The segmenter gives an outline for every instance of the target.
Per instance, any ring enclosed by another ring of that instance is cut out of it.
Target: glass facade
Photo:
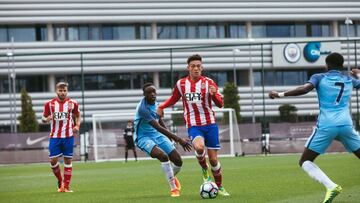
[[[19,25],[12,25],[8,26],[0,26],[0,42],[11,42],[12,38],[14,39],[14,42],[25,42],[42,41],[46,41],[47,39],[47,30],[45,25],[23,25],[25,26]]]
[[[201,39],[224,38],[246,38],[246,33],[245,24],[237,23],[191,23],[185,24],[187,23],[166,24],[158,23],[157,26],[157,38],[160,39]]]
[[[353,21],[353,24],[349,25],[349,37],[359,37],[360,35],[360,25],[358,21]],[[340,21],[342,22],[338,22],[339,28],[339,36],[343,37],[347,37],[347,27],[344,23],[344,21]]]
[[[301,85],[306,83],[312,74],[323,72],[323,70],[319,69],[316,69],[312,70],[270,70],[264,71],[264,85],[267,86],[284,86]],[[257,86],[262,86],[262,72],[258,70],[256,70],[253,75],[254,77],[254,85]]]
[[[130,89],[140,89],[142,85],[147,82],[153,82],[152,73],[113,73],[111,74],[84,74],[84,80],[85,90],[109,90]],[[81,75],[56,75],[56,81],[67,81],[69,84],[69,89],[73,91],[81,91]]]
[[[332,36],[332,30],[329,22],[312,22],[306,23],[284,22],[279,23],[254,23],[252,26],[252,34],[254,38],[262,38],[291,37],[328,37]]]
[[[31,92],[46,92],[48,91],[47,84],[47,76],[43,75],[33,76],[22,76],[20,75],[16,77],[16,92],[20,92],[23,87],[26,91]],[[3,93],[9,93],[9,81],[7,76],[0,76],[0,94]]]
[[[99,40],[126,40],[147,39],[151,39],[151,26],[148,24],[93,24],[91,25],[54,25],[54,39],[57,41],[76,41]]]

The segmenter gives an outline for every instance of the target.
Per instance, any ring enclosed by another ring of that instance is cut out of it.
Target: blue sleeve
[[[352,78],[352,83],[354,88],[359,89],[360,87],[360,80],[358,79],[356,79]]]
[[[323,74],[314,74],[314,76],[313,74],[307,82],[312,84],[316,89],[318,85],[323,77],[324,77]]]
[[[144,104],[143,103],[139,109],[139,113],[140,117],[144,119],[147,122],[152,122],[150,121],[155,120],[157,119],[153,117],[150,111],[146,108]]]

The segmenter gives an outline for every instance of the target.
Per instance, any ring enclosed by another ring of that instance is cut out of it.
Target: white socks
[[[175,189],[176,187],[174,177],[174,172],[172,167],[171,166],[170,161],[166,161],[168,162],[161,162],[161,166],[163,171],[165,174],[167,180],[168,180],[171,190]]]
[[[304,171],[312,178],[321,183],[329,190],[334,189],[337,185],[332,181],[329,178],[316,164],[310,161],[305,161],[301,166]]]
[[[173,163],[171,163],[171,164],[173,171],[175,177],[179,172],[181,170],[181,166],[178,166]]]

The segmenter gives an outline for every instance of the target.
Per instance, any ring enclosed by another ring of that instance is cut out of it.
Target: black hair
[[[187,63],[188,64],[192,61],[193,61],[197,60],[202,61],[202,57],[198,54],[195,54],[193,55],[189,57],[188,56]]]
[[[150,86],[154,86],[154,84],[149,82],[147,83],[145,83],[142,88],[143,92],[144,92],[146,88]]]
[[[328,69],[342,70],[343,68],[344,59],[342,55],[336,52],[333,52],[327,56],[325,60],[325,61],[327,65]]]

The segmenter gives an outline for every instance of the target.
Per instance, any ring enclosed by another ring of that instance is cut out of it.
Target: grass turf
[[[223,178],[224,186],[231,195],[230,197],[218,197],[212,200],[202,200],[199,195],[199,188],[202,181],[200,169],[195,159],[185,159],[182,170],[178,176],[182,184],[181,196],[177,198],[170,198],[169,187],[161,170],[159,162],[155,160],[125,163],[121,162],[89,163],[73,163],[73,171],[72,188],[75,193],[56,193],[56,182],[48,164],[35,164],[0,166],[0,202],[8,203],[15,202],[37,203],[42,202],[60,203],[69,202],[81,203],[86,202],[99,202],[103,203],[110,202],[144,202],[148,203],[177,202],[252,202],[256,203],[265,202],[322,202],[325,192],[324,187],[307,176],[297,164],[299,155],[277,155],[275,156],[256,156],[229,158],[220,158],[223,169]],[[351,154],[328,154],[319,157],[316,162],[331,179],[343,187],[343,191],[333,202],[360,202],[360,179],[359,160]]]

